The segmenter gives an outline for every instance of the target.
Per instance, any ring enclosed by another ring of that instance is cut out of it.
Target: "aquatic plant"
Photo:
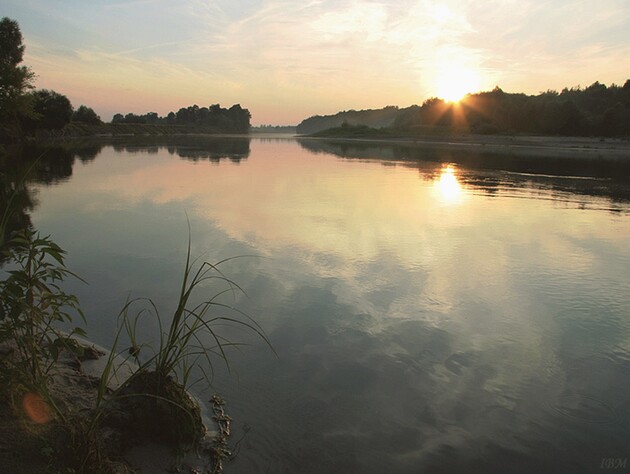
[[[228,347],[240,346],[242,344],[227,339],[216,331],[216,325],[225,323],[235,325],[254,332],[273,350],[261,327],[249,315],[230,305],[221,302],[221,297],[227,293],[245,293],[243,289],[221,271],[220,266],[236,257],[225,259],[213,264],[191,258],[190,224],[186,261],[177,304],[169,323],[165,324],[158,308],[151,299],[137,299],[128,302],[121,312],[119,328],[124,328],[130,344],[126,351],[126,357],[133,357],[139,366],[138,370],[122,387],[118,404],[126,405],[125,412],[132,414],[133,420],[125,420],[126,426],[153,434],[156,416],[161,417],[163,424],[178,428],[168,431],[169,441],[193,443],[203,435],[203,426],[198,407],[190,398],[185,389],[204,379],[211,386],[211,376],[204,369],[202,360],[212,372],[213,362],[212,357],[217,356],[229,368]],[[159,345],[152,353],[150,344],[141,342],[139,319],[147,315],[156,319],[159,329]],[[208,298],[197,304],[191,304],[193,295],[203,289],[207,283],[215,283],[221,286]],[[204,375],[192,383],[190,377],[195,368]],[[132,309],[137,303],[145,306],[132,316]]]

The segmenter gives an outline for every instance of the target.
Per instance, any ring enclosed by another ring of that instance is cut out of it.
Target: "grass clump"
[[[155,304],[146,298],[130,301],[121,312],[121,328],[125,329],[130,345],[126,352],[135,359],[140,369],[122,386],[117,404],[124,409],[117,410],[127,415],[116,423],[127,426],[132,438],[139,435],[173,443],[193,445],[203,437],[205,430],[197,403],[188,395],[187,388],[204,381],[209,388],[211,384],[211,374],[204,369],[204,365],[212,371],[214,356],[218,357],[229,368],[229,361],[226,350],[239,344],[226,339],[214,329],[220,324],[232,324],[253,332],[259,336],[273,349],[261,328],[251,317],[230,305],[221,302],[221,297],[227,293],[245,293],[240,286],[230,279],[220,270],[220,266],[233,258],[223,260],[215,264],[191,259],[190,227],[186,261],[178,301],[169,323],[165,324]],[[159,345],[153,352],[148,343],[140,344],[139,319],[148,314],[157,321],[159,329]],[[201,292],[208,283],[219,284],[222,288],[200,303],[191,303],[195,294]],[[167,432],[156,433],[154,427],[157,422],[171,428]],[[137,304],[144,304],[144,308],[131,317],[132,308]],[[190,376],[196,371],[201,373],[201,377],[193,381]]]

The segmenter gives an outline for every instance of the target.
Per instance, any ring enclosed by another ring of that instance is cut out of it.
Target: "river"
[[[345,143],[288,139],[173,139],[118,142],[67,149],[29,188],[36,201],[30,214],[33,225],[68,251],[67,265],[89,283],[68,281],[66,287],[77,295],[86,314],[88,335],[99,345],[112,345],[119,311],[128,298],[151,297],[166,322],[177,300],[190,232],[192,255],[210,262],[240,256],[221,265],[222,272],[244,289],[223,294],[221,301],[251,316],[261,327],[276,353],[257,335],[232,323],[215,327],[228,341],[248,344],[228,348],[229,371],[220,357],[213,356],[213,388],[200,394],[221,393],[232,418],[237,455],[226,473],[598,472],[630,457],[630,160],[601,158],[554,158],[401,145]],[[156,320],[142,317],[142,335],[155,345]],[[210,286],[201,288],[198,301],[221,289]],[[225,310],[230,317],[243,318],[239,312]]]

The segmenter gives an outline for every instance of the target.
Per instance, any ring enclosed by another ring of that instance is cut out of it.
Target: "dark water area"
[[[609,471],[610,461],[630,458],[630,159],[598,157],[574,159],[437,149],[408,145],[342,144],[308,140],[189,138],[172,137],[83,144],[27,153],[42,157],[21,193],[22,210],[14,226],[31,224],[68,250],[68,266],[90,284],[68,282],[87,315],[89,336],[106,347],[113,341],[118,313],[129,297],[151,297],[164,315],[173,310],[184,265],[190,220],[193,255],[213,261],[242,254],[221,268],[248,293],[227,295],[229,304],[251,315],[263,327],[277,355],[258,338],[231,325],[218,328],[228,339],[249,344],[229,352],[230,372],[216,359],[212,390],[226,398],[238,454],[226,473],[410,473],[431,472],[572,473]],[[15,187],[24,159],[3,162],[4,196]],[[150,340],[158,326],[148,318],[143,329]]]

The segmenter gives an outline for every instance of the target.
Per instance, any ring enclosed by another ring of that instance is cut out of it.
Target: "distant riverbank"
[[[226,131],[207,126],[187,125],[171,125],[128,123],[112,123],[90,124],[78,122],[71,122],[62,129],[58,130],[40,131],[34,139],[41,140],[60,138],[86,138],[138,136],[167,136],[197,134],[225,135]]]
[[[408,146],[444,149],[461,149],[465,148],[486,153],[504,153],[516,155],[565,157],[588,157],[605,156],[611,158],[630,158],[630,139],[624,138],[506,135],[485,135],[460,133],[446,134],[421,134],[415,135],[386,129],[382,130],[359,126],[341,127],[309,135],[295,135],[284,133],[258,133],[255,129],[248,134],[230,134],[206,126],[109,123],[98,124],[70,123],[63,130],[46,132],[38,135],[35,141],[45,141],[52,139],[148,137],[171,137],[191,135],[197,135],[252,138],[277,138],[322,141],[334,143],[348,143],[399,144]]]
[[[551,156],[560,156],[591,157],[599,155],[604,155],[608,157],[626,157],[630,160],[630,140],[618,138],[543,136],[505,135],[448,134],[440,135],[436,134],[418,135],[414,136],[366,128],[362,132],[351,127],[348,134],[344,134],[344,128],[333,129],[315,134],[299,136],[302,140],[324,140],[328,142],[347,143],[392,143],[441,148],[453,148],[460,149],[464,147],[486,152]]]

